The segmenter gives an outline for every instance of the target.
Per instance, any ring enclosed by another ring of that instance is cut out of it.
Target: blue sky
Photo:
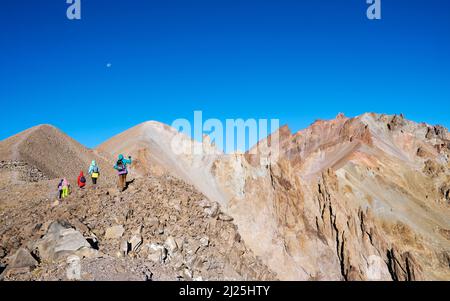
[[[286,123],[295,131],[306,127],[315,120],[334,118],[340,111],[351,117],[365,112],[402,113],[409,119],[450,127],[450,0],[409,0],[382,1],[382,21],[367,20],[365,0],[272,0],[167,0],[161,1],[139,0],[82,0],[82,20],[73,21],[66,19],[66,0],[37,1],[31,0],[3,0],[0,5],[0,100],[3,110],[0,140],[37,124],[48,123],[56,126],[85,145],[92,147],[118,133],[146,120],[156,120],[170,124],[176,118],[193,119],[193,110],[202,110],[205,118],[279,118],[282,124]]]

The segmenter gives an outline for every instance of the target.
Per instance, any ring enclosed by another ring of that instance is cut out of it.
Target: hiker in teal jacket
[[[96,186],[100,173],[99,168],[95,160],[93,160],[89,168],[88,172],[91,177],[94,186],[95,184]]]
[[[126,187],[126,179],[128,172],[127,165],[132,164],[132,160],[131,156],[128,156],[128,159],[125,159],[123,155],[121,153],[118,157],[118,161],[114,167],[118,172],[119,178],[118,187],[119,185],[119,190],[124,191]]]

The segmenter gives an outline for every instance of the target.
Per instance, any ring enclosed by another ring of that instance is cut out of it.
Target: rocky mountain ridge
[[[450,280],[450,135],[444,127],[409,121],[401,115],[386,115],[369,113],[350,119],[341,114],[333,120],[318,120],[305,130],[293,134],[286,126],[259,143],[257,148],[243,154],[224,154],[219,151],[199,155],[173,151],[173,138],[177,136],[180,148],[195,143],[188,137],[180,136],[176,130],[157,122],[146,122],[112,138],[95,150],[82,150],[81,153],[97,157],[100,162],[111,165],[112,158],[119,153],[131,154],[136,160],[132,171],[139,186],[147,187],[157,179],[174,178],[180,187],[189,186],[202,196],[205,214],[217,213],[217,208],[221,208],[222,215],[214,215],[214,220],[231,223],[242,244],[239,248],[252,259],[240,261],[227,246],[221,246],[210,254],[220,254],[222,248],[230,251],[224,255],[223,262],[229,262],[229,277],[236,279],[327,280]],[[0,143],[0,152],[4,167],[0,171],[5,183],[0,189],[6,192],[0,202],[0,210],[17,210],[27,200],[36,202],[32,189],[42,191],[42,197],[53,198],[47,194],[55,173],[49,173],[46,165],[28,157],[27,139],[14,137]],[[140,215],[162,210],[161,216],[170,216],[174,209],[164,205],[173,201],[171,196],[159,196],[160,201],[149,212],[153,194],[141,193],[139,197]],[[147,243],[149,253],[138,257],[145,262],[149,258],[160,258],[164,241]],[[200,269],[195,272],[190,265],[188,270],[210,279],[223,279],[218,275],[210,274]],[[113,172],[101,188],[104,194],[114,186]],[[14,226],[7,223],[3,227],[2,241],[15,236],[4,230]],[[86,156],[76,155],[81,159],[72,170],[77,170],[89,160]],[[119,247],[106,245],[112,261]],[[17,242],[2,253],[8,253],[23,246],[23,242]],[[34,172],[16,172],[16,164],[22,169],[27,163]],[[257,262],[257,267],[251,272],[236,266],[252,266],[251,261]],[[30,174],[39,176],[21,177],[21,181],[14,181],[11,175]],[[105,204],[100,212],[116,212],[115,207]],[[22,150],[22,157],[11,156],[16,148]],[[206,139],[201,146],[210,149],[215,148]],[[153,224],[149,219],[140,223],[146,228]],[[138,233],[137,229],[127,229],[125,225],[123,230]],[[205,222],[203,217],[198,216],[194,221]],[[78,194],[75,203],[85,198]],[[89,210],[89,202],[83,210]],[[106,222],[97,214],[96,218]]]

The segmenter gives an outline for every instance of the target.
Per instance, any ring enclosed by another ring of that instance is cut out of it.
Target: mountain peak
[[[85,147],[54,126],[49,124],[40,124],[19,133],[5,140],[0,143],[0,154],[3,160],[10,161],[20,162],[37,169],[50,179],[65,177],[74,180],[83,169],[86,173],[90,163],[93,160],[100,162],[103,166],[104,175],[105,179],[112,175],[112,170],[109,163],[106,164],[106,160]]]

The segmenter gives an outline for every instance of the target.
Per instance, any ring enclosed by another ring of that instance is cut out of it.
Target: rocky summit
[[[33,128],[0,142],[0,279],[5,280],[393,280],[450,280],[450,136],[446,128],[408,121],[401,115],[369,114],[348,118],[341,114],[332,120],[318,120],[306,129],[293,134],[286,125],[244,154],[225,154],[218,152],[196,155],[176,152],[170,144],[177,130],[157,122],[146,122],[112,138],[93,150],[87,149],[54,127],[46,125]],[[113,160],[120,152],[134,157],[126,190],[121,192],[116,188]],[[83,189],[74,188],[79,170],[86,170],[91,160],[97,160],[102,171],[97,188],[89,184]],[[61,177],[67,177],[73,188],[68,198],[58,201],[56,187]],[[206,141],[204,147],[215,148]]]

